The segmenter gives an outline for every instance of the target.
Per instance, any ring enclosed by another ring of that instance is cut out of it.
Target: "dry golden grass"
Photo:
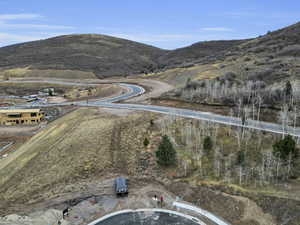
[[[176,87],[181,87],[185,85],[186,81],[190,78],[191,80],[195,80],[212,79],[222,75],[222,71],[220,71],[219,66],[219,64],[205,64],[203,65],[196,65],[192,67],[186,68],[180,68],[170,69],[166,71],[158,73],[154,73],[145,75],[143,75],[143,78],[152,79],[157,79],[166,82],[175,86]]]
[[[30,77],[45,78],[50,78],[71,79],[95,79],[97,78],[94,73],[90,72],[86,72],[74,70],[39,70],[35,69],[31,70],[31,69],[27,67],[25,68],[17,68],[6,70],[0,71],[0,78],[5,79],[8,77],[8,79],[15,78],[26,78]]]
[[[67,89],[72,87],[73,86],[60,84],[54,83],[42,83],[35,82],[31,83],[27,82],[22,83],[20,82],[12,82],[8,81],[4,83],[1,83],[0,81],[0,87],[10,87],[21,88],[25,88],[29,89],[32,88],[36,88],[40,89],[50,87],[56,87],[65,88]]]
[[[98,97],[106,97],[111,96],[119,92],[120,91],[120,87],[116,85],[106,84],[102,84],[100,85],[89,89],[84,89],[76,87],[72,87],[74,88],[68,90],[64,95],[69,99],[76,99],[85,98],[89,97],[89,98],[97,96]]]
[[[0,174],[0,184],[2,188],[6,188],[6,196],[9,197],[12,195],[20,197],[26,193],[36,190],[61,180],[80,176],[80,168],[86,164],[91,163],[100,170],[107,166],[107,153],[110,139],[108,135],[112,124],[114,120],[103,114],[101,118],[95,119],[94,116],[95,110],[80,109],[54,122],[46,129],[36,135],[2,163]],[[101,161],[96,166],[96,161],[87,162],[87,160],[97,160],[97,155],[101,157]],[[13,187],[9,184],[14,184]],[[97,136],[99,133],[99,139]]]
[[[42,131],[34,136],[16,151],[7,158],[1,161],[0,174],[0,202],[5,203],[5,202],[24,201],[37,199],[48,191],[56,191],[55,187],[59,187],[75,183],[79,180],[95,177],[100,177],[111,172],[117,171],[134,175],[138,164],[138,156],[143,149],[142,144],[149,127],[148,115],[140,113],[138,114],[132,114],[123,118],[104,113],[94,108],[81,108],[53,122],[46,128]]]

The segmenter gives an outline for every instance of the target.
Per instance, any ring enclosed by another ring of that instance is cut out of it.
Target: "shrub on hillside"
[[[144,139],[143,145],[146,147],[149,145],[149,141],[147,137]]]
[[[190,81],[186,84],[186,88],[189,89],[194,89],[195,90],[199,87],[203,87],[203,82],[201,81],[193,80],[195,81]]]
[[[212,148],[213,147],[213,143],[210,137],[208,136],[207,135],[204,139],[203,144],[203,148],[207,154],[208,152],[209,154],[209,152]]]
[[[253,72],[248,75],[248,80],[254,80],[252,81],[263,80],[267,80],[272,79],[272,75],[274,74],[274,70],[271,68],[267,68],[269,69],[261,70],[263,71]]]
[[[232,72],[228,72],[224,74],[226,75],[223,76],[224,80],[226,80],[231,81],[231,82],[235,80],[237,76],[236,73]]]
[[[300,55],[300,45],[291,45],[286,47],[285,47],[280,51],[278,53],[279,56],[290,56],[299,57]]]

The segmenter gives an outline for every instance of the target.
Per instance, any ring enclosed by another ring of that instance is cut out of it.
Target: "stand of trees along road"
[[[231,109],[229,115],[241,118],[244,123],[249,119],[258,120],[262,120],[262,109],[275,109],[279,112],[272,112],[277,114],[278,122],[282,124],[283,130],[287,125],[291,126],[295,126],[299,125],[299,108],[300,90],[293,88],[291,82],[287,80],[283,87],[268,85],[261,79],[256,80],[250,76],[246,81],[237,80],[237,75],[232,72],[229,72],[223,76],[212,80],[199,80],[192,81],[188,79],[184,87],[166,94],[165,97],[179,99],[189,102],[196,103],[201,103],[215,105],[229,106]]]
[[[235,127],[225,126],[205,121],[185,119],[174,116],[166,116],[160,123],[161,129],[164,137],[158,151],[165,151],[172,145],[168,143],[170,141],[176,150],[178,171],[183,171],[183,175],[194,173],[203,179],[212,179],[230,183],[235,183],[240,185],[261,186],[268,184],[276,184],[291,178],[299,177],[300,166],[296,141],[290,136],[276,135],[255,130],[244,129]],[[167,161],[173,157],[166,156],[166,158],[157,152],[158,162],[163,165],[166,165],[174,160]]]

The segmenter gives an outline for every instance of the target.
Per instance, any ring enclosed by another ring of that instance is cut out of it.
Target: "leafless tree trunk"
[[[242,166],[239,166],[239,185],[242,185],[242,182],[243,170]]]
[[[282,125],[282,129],[283,135],[282,133],[282,138],[284,138],[286,131],[286,130],[288,123],[288,107],[289,106],[285,105],[281,108],[280,114],[279,112],[279,117],[281,121]]]

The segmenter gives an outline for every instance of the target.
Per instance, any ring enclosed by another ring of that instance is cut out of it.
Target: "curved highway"
[[[192,110],[160,106],[151,105],[129,104],[118,104],[113,102],[127,99],[128,98],[142,94],[146,91],[143,88],[137,85],[125,84],[119,84],[131,89],[131,92],[125,95],[102,101],[98,101],[87,104],[90,106],[97,106],[113,108],[126,109],[135,110],[148,111],[182,117],[197,119],[233,126],[242,127],[250,129],[254,129],[264,131],[280,134],[289,134],[293,136],[300,137],[300,128],[296,127],[283,127],[278,124],[265,122],[261,121],[251,120],[247,120],[245,124],[242,124],[242,120],[239,118],[220,115],[208,112],[204,112]]]
[[[126,89],[129,90],[124,94],[115,97],[96,100],[90,100],[89,102],[83,101],[68,102],[62,103],[53,104],[42,102],[33,103],[29,103],[15,107],[13,108],[27,108],[42,107],[57,106],[70,105],[102,107],[134,110],[147,111],[177,116],[202,120],[228,125],[253,129],[275,133],[280,134],[289,134],[293,136],[300,137],[300,128],[294,127],[283,127],[278,124],[259,121],[253,120],[247,120],[245,124],[242,124],[241,118],[225,116],[207,112],[196,111],[192,110],[176,108],[160,106],[151,105],[131,104],[121,104],[116,102],[128,99],[129,98],[143,94],[146,90],[140,86],[131,84],[119,83],[117,84]],[[71,82],[57,81],[42,81],[45,83],[56,83],[68,85],[98,85],[93,83],[88,84]],[[27,81],[30,82],[42,82],[40,81]],[[0,107],[0,108],[9,108],[7,107]]]
[[[143,224],[144,225],[166,225],[164,224],[174,225],[178,224],[185,225],[207,225],[196,217],[181,213],[177,211],[163,209],[155,208],[147,208],[145,209],[135,209],[137,210],[128,209],[115,212],[108,214],[88,224],[89,225],[119,225],[124,224],[139,225]]]

